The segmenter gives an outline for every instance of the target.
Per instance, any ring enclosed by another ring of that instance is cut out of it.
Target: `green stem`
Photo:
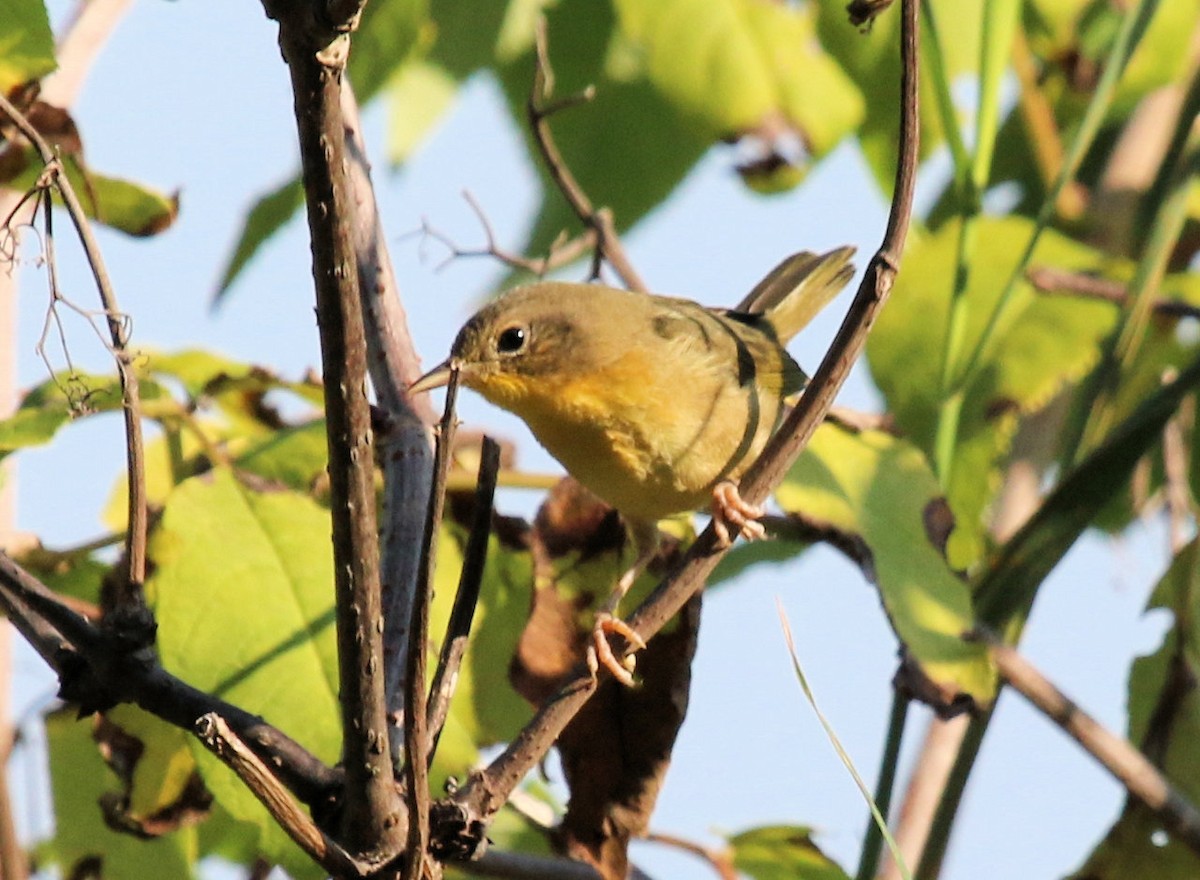
[[[1115,417],[1114,399],[1121,374],[1127,371],[1141,348],[1153,303],[1173,252],[1189,214],[1189,199],[1193,176],[1200,171],[1200,142],[1176,164],[1172,187],[1156,215],[1148,237],[1146,249],[1130,284],[1130,296],[1123,310],[1118,326],[1109,338],[1098,365],[1088,378],[1076,400],[1066,430],[1061,461],[1070,466],[1101,441],[1111,428]],[[1195,117],[1193,113],[1186,117],[1189,125]]]
[[[923,59],[933,90],[944,135],[953,161],[955,184],[957,189],[960,180],[969,182],[971,162],[958,127],[949,82],[948,67],[942,47],[937,19],[932,0],[922,0],[921,6],[925,32],[923,40]]]
[[[1127,62],[1158,5],[1159,0],[1138,0],[1138,4],[1125,15],[1103,67],[1103,72],[1066,155],[1057,177],[1046,195],[1035,221],[1035,228],[1009,277],[969,360],[952,389],[959,390],[966,388],[974,378],[980,366],[993,351],[1001,331],[1011,317],[1016,291],[1035,248],[1054,215],[1057,202],[1062,191],[1074,177],[1082,160],[1100,129],[1116,91],[1117,84]]]
[[[894,690],[887,734],[878,779],[873,797],[879,814],[886,819],[889,815],[901,747],[910,698],[898,690]],[[871,815],[866,831],[856,880],[870,880],[876,875],[883,843],[883,831]]]
[[[979,104],[976,120],[975,151],[971,167],[971,179],[976,193],[983,194],[990,179],[992,162],[1000,118],[1000,95],[1008,59],[1010,55],[1021,8],[1021,0],[987,0],[984,7],[981,34],[979,94]]]
[[[934,880],[938,877],[967,781],[979,753],[983,739],[994,713],[994,703],[992,708],[982,715],[971,720],[960,746],[959,751],[938,805],[920,861],[914,876],[915,880]]]
[[[968,159],[954,116],[944,62],[938,46],[935,84],[942,124],[954,158],[954,187],[961,220],[957,242],[956,266],[942,354],[940,389],[942,401],[938,419],[935,465],[942,486],[949,486],[952,478],[953,459],[961,413],[961,395],[951,394],[964,345],[968,314],[966,295],[975,248],[977,221],[982,209],[981,199],[989,181],[1000,115],[1000,91],[1020,8],[1019,0],[989,0],[985,5],[981,28],[979,92],[974,155]],[[925,3],[928,29],[935,33],[937,27],[931,4]]]

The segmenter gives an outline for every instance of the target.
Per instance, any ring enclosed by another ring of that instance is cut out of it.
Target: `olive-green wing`
[[[732,311],[749,315],[762,315],[770,322],[781,344],[785,344],[809,322],[848,282],[854,274],[854,268],[850,261],[855,251],[854,247],[843,247],[818,256],[810,252],[800,252],[785,259],[766,276]]]

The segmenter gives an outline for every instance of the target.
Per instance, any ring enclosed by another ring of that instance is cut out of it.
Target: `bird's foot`
[[[587,651],[587,663],[594,676],[602,665],[622,684],[628,687],[633,687],[635,683],[633,674],[637,662],[633,652],[646,648],[646,643],[639,634],[621,619],[608,612],[599,612],[596,616],[596,620],[592,635],[592,644]],[[628,645],[628,652],[619,658],[613,651],[609,638],[613,634],[623,637]]]
[[[722,480],[713,490],[712,512],[714,528],[722,546],[729,546],[732,542],[730,526],[734,526],[741,535],[748,540],[763,539],[766,534],[765,528],[758,520],[765,515],[765,509],[747,503],[741,497],[736,483],[730,480]]]

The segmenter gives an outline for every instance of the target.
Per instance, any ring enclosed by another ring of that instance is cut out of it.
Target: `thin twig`
[[[457,366],[452,364],[448,383],[443,417],[440,424],[435,448],[433,484],[429,499],[416,595],[410,624],[409,653],[407,660],[407,685],[405,707],[405,751],[404,774],[409,820],[407,840],[408,859],[404,872],[404,880],[421,880],[428,846],[430,797],[428,783],[428,759],[432,751],[427,726],[427,648],[429,640],[429,617],[436,566],[438,541],[444,509],[446,483],[452,456],[453,442],[456,429],[455,406],[460,375]]]
[[[821,422],[865,342],[866,335],[891,288],[899,264],[912,207],[918,146],[917,61],[917,0],[904,0],[902,26],[902,90],[899,153],[894,197],[883,243],[871,262],[833,344],[793,412],[742,481],[742,495],[749,503],[758,503],[779,482]],[[473,775],[461,789],[444,802],[448,817],[447,830],[484,826],[530,769],[534,768],[597,687],[597,679],[583,663],[566,675],[557,693],[540,707],[534,718],[484,771]],[[705,581],[723,554],[711,524],[696,540],[673,571],[626,622],[646,641],[672,618]]]
[[[592,96],[590,88],[579,94],[560,99],[553,99],[554,77],[548,56],[545,18],[539,18],[535,27],[535,69],[533,86],[527,105],[527,117],[536,143],[552,179],[582,223],[596,232],[596,252],[592,273],[593,279],[599,276],[598,261],[602,258],[610,264],[629,289],[645,292],[647,287],[631,263],[616,232],[611,212],[604,208],[596,209],[566,164],[553,138],[548,120],[554,113],[590,100]]]
[[[330,482],[343,759],[346,775],[340,840],[355,854],[383,857],[400,852],[405,837],[403,806],[394,781],[385,693],[381,595],[371,414],[367,396],[367,350],[354,235],[356,212],[346,159],[347,147],[341,90],[353,19],[340,22],[314,14],[307,4],[262,0],[268,15],[279,22],[279,43],[291,77],[309,227],[321,349]]]
[[[540,279],[553,270],[572,263],[590,249],[596,247],[597,235],[595,229],[590,228],[580,235],[567,241],[552,243],[546,255],[542,257],[529,257],[518,254],[501,247],[498,243],[493,229],[481,206],[469,191],[464,191],[463,195],[483,228],[486,244],[479,248],[463,248],[448,235],[433,227],[428,220],[423,218],[420,229],[407,235],[418,234],[426,238],[431,238],[444,246],[449,252],[448,256],[434,268],[439,272],[457,258],[490,257],[515,270],[527,272]]]
[[[649,842],[656,843],[676,849],[694,856],[707,863],[714,871],[721,880],[738,880],[739,875],[728,852],[706,847],[693,841],[674,835],[658,832],[650,832],[645,835],[643,839]]]
[[[131,354],[128,350],[128,327],[122,316],[103,258],[84,210],[55,152],[23,114],[4,96],[0,94],[0,111],[7,115],[36,149],[62,199],[78,235],[98,291],[108,327],[122,391],[128,477],[128,525],[125,550],[126,576],[116,592],[118,606],[139,606],[144,600],[142,592],[146,571],[146,547],[148,519],[144,466],[144,446],[141,426],[139,385]]]
[[[1169,550],[1172,558],[1180,552],[1189,540],[1192,502],[1189,486],[1190,462],[1189,447],[1185,440],[1185,426],[1193,426],[1195,418],[1195,397],[1188,397],[1179,412],[1168,419],[1163,429],[1162,451],[1164,476],[1164,501],[1168,522]]]
[[[1048,266],[1036,266],[1026,272],[1026,279],[1040,292],[1050,294],[1066,294],[1123,305],[1128,301],[1129,287],[1122,282]],[[1153,301],[1151,307],[1155,314],[1168,317],[1200,319],[1200,308],[1183,301],[1158,298]]]
[[[207,713],[196,721],[194,733],[205,746],[235,772],[267,810],[276,822],[300,848],[335,877],[366,877],[370,870],[370,866],[353,857],[314,824],[312,820],[294,801],[288,791],[264,763],[237,735],[218,713]]]
[[[447,717],[451,700],[457,684],[459,671],[465,652],[482,583],[491,529],[494,496],[500,463],[500,445],[490,437],[483,436],[472,523],[465,549],[460,577],[437,667],[430,689],[431,696],[427,712],[427,723],[429,743],[427,766],[432,766],[440,736]]]
[[[1067,733],[1120,782],[1130,794],[1140,800],[1159,817],[1168,832],[1195,853],[1200,855],[1200,813],[1133,744],[1107,730],[1058,689],[1014,649],[1002,643],[994,634],[984,631],[974,635],[988,646],[992,659],[1003,678],[1032,704]]]

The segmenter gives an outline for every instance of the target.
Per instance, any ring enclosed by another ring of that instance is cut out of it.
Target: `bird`
[[[784,259],[733,309],[708,308],[690,300],[588,283],[541,281],[514,288],[481,308],[460,328],[447,359],[413,382],[408,391],[415,394],[446,385],[456,369],[463,385],[523,420],[540,443],[580,483],[623,516],[636,551],[634,564],[623,574],[596,618],[587,660],[594,674],[602,664],[622,683],[633,686],[634,653],[646,644],[617,614],[620,601],[658,550],[658,520],[711,505],[714,528],[723,546],[732,542],[730,527],[747,539],[763,538],[762,509],[741,500],[736,481],[761,452],[786,411],[788,401],[806,385],[808,377],[783,347],[841,290],[854,274],[852,246],[821,253],[801,252]],[[618,659],[609,640],[611,633],[624,637],[627,653]]]

